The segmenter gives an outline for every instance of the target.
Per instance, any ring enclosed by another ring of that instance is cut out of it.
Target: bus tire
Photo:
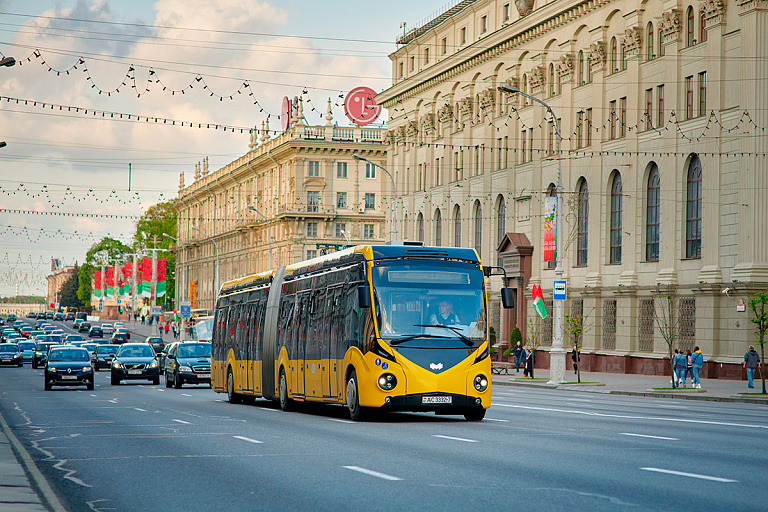
[[[235,393],[234,387],[234,383],[233,374],[231,368],[229,368],[227,376],[227,390],[228,400],[230,404],[236,404],[240,402],[240,398],[237,393]]]
[[[467,421],[481,421],[484,417],[487,409],[475,409],[464,412],[464,416]]]
[[[359,388],[355,370],[353,369],[347,382],[346,391],[346,401],[350,416],[353,421],[360,421],[364,419],[364,408],[359,405]]]
[[[281,410],[287,412],[292,409],[292,400],[288,396],[287,385],[287,381],[284,369],[281,369],[280,375],[279,386],[279,401]]]

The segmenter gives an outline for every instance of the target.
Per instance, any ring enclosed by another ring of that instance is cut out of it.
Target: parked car
[[[98,344],[91,355],[91,360],[94,368],[97,372],[102,368],[111,368],[112,361],[119,348],[117,345]]]
[[[23,366],[23,356],[17,343],[5,343],[0,345],[0,364],[5,365],[15,365],[20,367]]]
[[[33,341],[23,341],[18,343],[20,351],[22,352],[22,361],[31,363],[36,347],[36,343]]]
[[[103,332],[101,327],[99,326],[93,326],[89,329],[88,334],[89,338],[93,338],[97,337],[99,338],[103,338]]]
[[[121,346],[112,362],[111,371],[111,385],[119,385],[122,380],[149,380],[155,385],[159,384],[159,372],[158,361],[155,353],[150,344],[144,343],[126,343]]]
[[[104,335],[109,335],[113,334],[115,330],[114,326],[110,323],[103,323],[101,324],[101,328],[102,330]]]
[[[88,332],[92,326],[90,322],[84,321],[79,324],[78,329],[79,332]]]
[[[87,350],[82,348],[67,346],[55,347],[50,349],[47,362],[45,368],[45,377],[44,386],[46,391],[51,390],[53,385],[85,385],[89,391],[94,389],[94,375],[89,356]]]
[[[163,338],[158,336],[151,336],[146,338],[146,342],[151,344],[156,353],[160,354],[159,353],[163,351],[165,347],[165,343]]]
[[[37,343],[36,349],[33,357],[32,364],[32,368],[36,368],[45,364],[49,348],[54,345],[58,345],[60,343],[48,341],[42,341]]]
[[[173,346],[166,356],[165,380],[167,387],[181,388],[184,383],[206,384],[211,385],[211,344],[207,342],[181,342]]]
[[[75,319],[75,314],[74,312],[70,312],[65,315],[65,321],[74,321]]]

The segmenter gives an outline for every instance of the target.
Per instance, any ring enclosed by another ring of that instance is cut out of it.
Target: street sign
[[[737,312],[746,312],[746,304],[743,298],[739,298],[738,300],[737,307]]]
[[[121,300],[118,296],[117,301],[117,305],[121,305]]]
[[[101,301],[99,301],[98,308],[99,311],[103,311],[103,302]]]
[[[162,307],[160,306],[152,306],[151,313],[154,316],[160,316],[162,313]]]
[[[553,290],[553,299],[558,300],[565,301],[567,294],[566,287],[566,283],[565,279],[560,281],[554,281]]]
[[[180,305],[180,316],[183,318],[190,318],[191,316],[191,303],[189,302],[181,302]]]

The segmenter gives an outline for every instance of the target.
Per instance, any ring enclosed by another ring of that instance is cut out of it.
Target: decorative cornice
[[[662,13],[662,19],[660,23],[660,26],[663,44],[667,44],[675,41],[679,41],[682,33],[681,11],[678,9],[671,9],[673,10]]]
[[[750,11],[756,9],[764,9],[768,8],[768,0],[736,0],[737,4],[741,10],[741,14],[743,14],[747,11]]]
[[[408,121],[406,124],[406,134],[408,138],[415,138],[418,133],[418,128],[415,121]]]
[[[451,103],[446,103],[438,112],[439,123],[451,123],[453,119],[453,109]]]
[[[574,73],[574,57],[572,53],[567,53],[569,54],[562,55],[557,65],[557,71],[559,75],[561,83],[569,82],[573,79]]]
[[[518,12],[521,18],[527,16],[533,10],[534,0],[515,0],[515,5]]]
[[[604,42],[596,42],[591,44],[590,49],[588,60],[590,67],[593,72],[604,68],[607,59],[606,50],[606,46]]]
[[[529,76],[529,82],[532,92],[535,93],[543,90],[545,83],[545,69],[543,65],[540,65],[535,67],[530,71]]]
[[[632,27],[626,29],[623,36],[621,38],[621,43],[624,49],[625,56],[630,57],[638,55],[642,47],[642,37],[643,31],[638,27]]]
[[[704,14],[703,17],[705,29],[715,26],[725,21],[726,6],[726,2],[722,0],[707,0],[701,3],[701,8]]]
[[[471,97],[465,97],[460,100],[459,104],[459,108],[461,115],[463,121],[465,117],[466,118],[471,118],[473,109],[473,101]]]
[[[434,128],[435,124],[434,122],[435,118],[434,114],[430,113],[426,113],[422,118],[421,122],[422,132],[424,133],[428,133]]]
[[[487,88],[480,93],[480,108],[487,113],[492,114],[495,106],[496,100],[496,91],[492,88]]]

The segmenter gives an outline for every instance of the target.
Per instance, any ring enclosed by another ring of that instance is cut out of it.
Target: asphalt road
[[[42,371],[27,367],[0,367],[0,410],[68,510],[122,511],[259,510],[539,510],[556,511],[593,510],[764,510],[768,494],[765,471],[768,466],[768,408],[760,405],[682,401],[496,386],[492,408],[481,423],[466,422],[460,417],[409,413],[384,415],[363,423],[350,422],[343,407],[302,407],[298,412],[284,413],[274,403],[258,400],[255,405],[232,405],[205,386],[189,386],[177,390],[138,381],[111,387],[107,371],[96,374],[96,390],[58,388],[44,392]]]

